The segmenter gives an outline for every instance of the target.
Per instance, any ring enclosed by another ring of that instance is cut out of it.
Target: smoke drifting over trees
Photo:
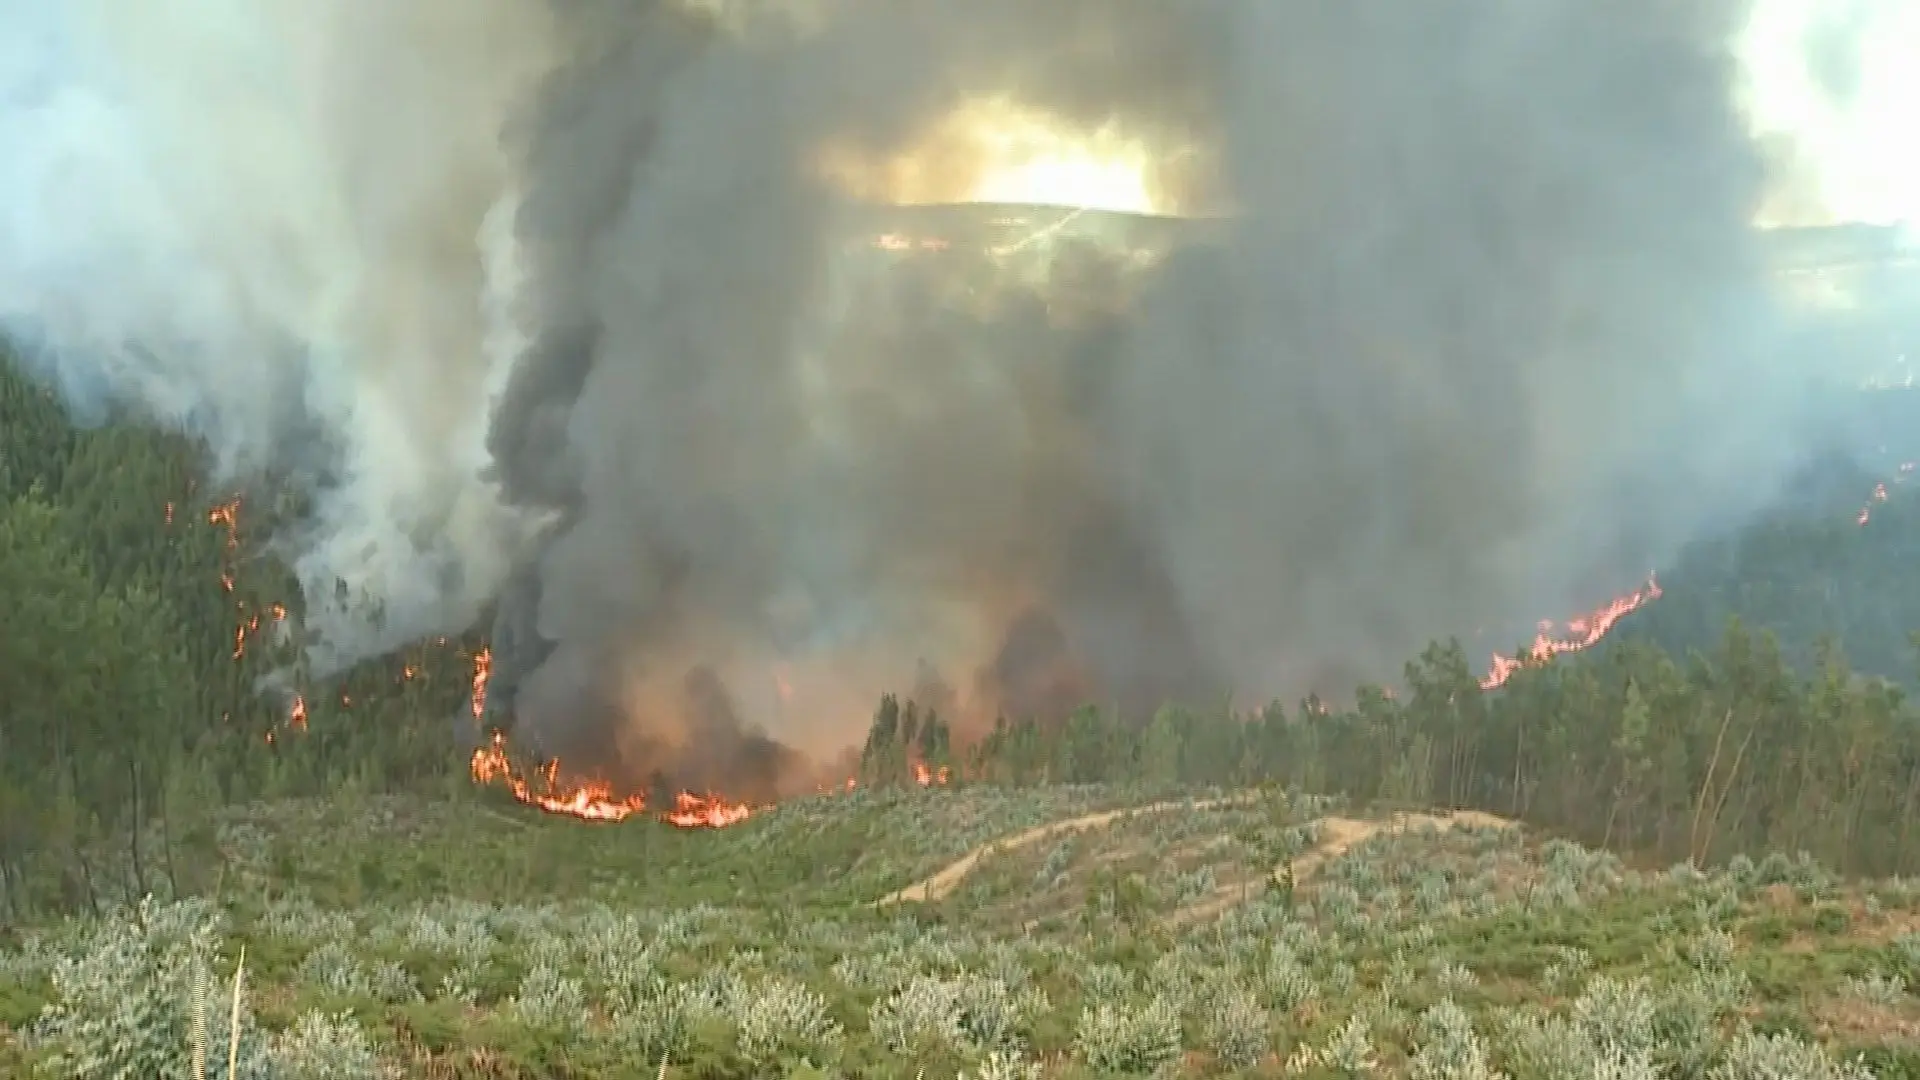
[[[1555,0],[1070,2],[831,0],[776,5],[500,0],[197,2],[162,19],[129,0],[89,0],[64,13],[6,13],[0,25],[48,44],[0,58],[6,83],[41,94],[0,108],[0,145],[19,161],[0,226],[0,311],[77,401],[127,398],[206,434],[233,468],[291,467],[316,485],[314,522],[293,544],[321,667],[468,622],[504,591],[495,641],[495,697],[548,746],[642,769],[710,768],[719,732],[759,762],[779,757],[747,729],[812,748],[846,741],[876,691],[938,674],[967,712],[1019,711],[1090,699],[1143,709],[1172,694],[1291,695],[1379,675],[1434,636],[1518,627],[1631,582],[1695,534],[1761,501],[1798,451],[1802,388],[1774,365],[1776,318],[1749,224],[1768,179],[1732,96],[1743,3]],[[1119,276],[1116,254],[1063,252],[1051,281],[1006,284],[991,307],[952,304],[937,265],[881,269],[859,256],[863,197],[984,167],[958,149],[905,169],[897,156],[969,102],[1009,98],[1080,131],[1114,125],[1154,152],[1168,205],[1232,209],[1232,226],[1142,272],[1129,306],[1067,314],[1060,279]]]

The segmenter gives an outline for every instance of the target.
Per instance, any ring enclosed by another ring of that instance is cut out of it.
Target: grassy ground
[[[598,827],[476,802],[270,805],[220,822],[194,880],[211,894],[41,929],[0,946],[0,1074],[181,1076],[196,992],[217,994],[244,950],[248,984],[241,1075],[284,1077],[657,1077],[664,1059],[669,1077],[977,1077],[1387,1075],[1423,1080],[1698,1077],[1717,1080],[1919,1074],[1920,885],[1839,883],[1808,863],[1777,857],[1715,873],[1628,871],[1616,858],[1495,824],[1446,829],[1278,796],[1125,817],[990,854],[938,902],[875,907],[873,900],[933,874],[974,849],[1038,825],[1153,799],[1120,791],[1064,788],[1021,792],[978,789],[810,799],[714,834],[640,821]],[[225,1047],[224,1004],[208,1024],[213,1044]],[[1268,871],[1289,859],[1296,869],[1290,888]]]

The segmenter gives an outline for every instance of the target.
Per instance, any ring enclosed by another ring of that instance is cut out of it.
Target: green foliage
[[[901,913],[852,902],[825,877],[710,903],[701,883],[733,877],[777,845],[812,863],[836,857],[823,825],[847,817],[886,869],[866,881],[874,892],[896,886],[1032,819],[1035,792],[980,786],[866,801],[828,796],[783,806],[728,832],[696,836],[709,862],[583,899],[569,883],[525,882],[491,900],[423,891],[318,903],[291,881],[237,873],[225,917],[206,903],[158,905],[55,925],[0,950],[0,995],[19,987],[52,1008],[24,1022],[22,1050],[47,1061],[95,1061],[97,1075],[172,1076],[189,1054],[193,988],[209,981],[219,1006],[243,946],[251,992],[241,1013],[244,1052],[272,1077],[454,1076],[615,1078],[670,1076],[975,1077],[1389,1075],[1549,1078],[1624,1069],[1641,1076],[1820,1076],[1864,1080],[1855,1056],[1888,1070],[1911,1064],[1898,1033],[1920,1018],[1920,1002],[1881,971],[1911,944],[1884,944],[1920,912],[1909,895],[1864,904],[1867,889],[1835,884],[1834,899],[1863,913],[1817,952],[1754,935],[1782,900],[1757,870],[1638,872],[1609,854],[1497,827],[1397,828],[1386,822],[1317,866],[1290,909],[1257,895],[1205,922],[1179,924],[1168,851],[1203,851],[1273,818],[1273,806],[1257,799],[1126,818],[1080,838],[1090,857],[1067,865],[1071,894],[1138,879],[1129,919],[1155,933],[1116,934],[1112,915],[1094,929],[1008,907],[1049,852],[1003,853],[980,867],[994,902]],[[403,831],[427,861],[450,863],[478,841],[495,857],[562,834],[477,828],[472,816],[406,814],[407,800],[376,800],[354,818],[223,814],[225,830],[251,825],[325,869],[354,853],[318,840],[346,830],[384,847]],[[617,860],[658,822],[599,829],[571,825],[582,861]],[[209,1042],[220,1047],[226,1020],[208,1011]],[[1302,815],[1330,814],[1324,801],[1299,799]],[[1818,1034],[1855,1016],[1838,1044]],[[1109,803],[1127,793],[1104,789],[1081,805]]]
[[[1905,874],[1920,868],[1920,715],[1900,691],[1883,681],[1858,678],[1832,650],[1808,675],[1793,673],[1770,637],[1756,636],[1736,622],[1728,626],[1717,648],[1683,666],[1652,646],[1630,642],[1600,654],[1527,667],[1494,692],[1483,692],[1458,643],[1433,646],[1406,670],[1407,694],[1362,686],[1348,708],[1310,701],[1291,713],[1276,702],[1254,714],[1166,707],[1144,725],[1130,725],[1092,706],[1060,718],[1003,722],[971,752],[970,775],[1011,784],[1121,782],[1156,787],[1179,783],[1228,787],[1253,783],[1341,792],[1355,799],[1416,806],[1438,803],[1510,815],[1661,860],[1703,863],[1745,852],[1804,851],[1849,873]],[[884,701],[868,741],[868,765],[876,777],[899,774],[899,728],[915,707]]]
[[[0,355],[0,611],[7,612],[7,632],[0,636],[0,919],[21,919],[48,908],[94,910],[156,890],[180,895],[207,888],[205,819],[220,805],[268,796],[358,788],[375,791],[420,787],[459,768],[449,749],[449,725],[471,692],[471,644],[434,642],[321,683],[304,677],[297,647],[300,598],[286,569],[258,552],[255,539],[297,510],[266,499],[195,490],[207,462],[190,442],[127,421],[76,430],[48,389],[31,382]]]
[[[873,719],[860,759],[860,782],[869,787],[897,787],[946,781],[951,778],[954,762],[949,724],[930,708],[923,714],[915,702],[909,701],[903,706],[893,695],[883,697]]]

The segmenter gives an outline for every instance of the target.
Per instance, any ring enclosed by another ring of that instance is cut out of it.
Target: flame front
[[[1532,662],[1538,662],[1555,655],[1583,650],[1597,643],[1622,618],[1660,597],[1663,593],[1656,580],[1651,576],[1646,584],[1591,613],[1566,624],[1568,638],[1554,638],[1550,624],[1543,624],[1534,642],[1520,656],[1510,657],[1495,654],[1488,672],[1481,680],[1483,689],[1494,689],[1504,684],[1514,672]],[[1872,519],[1874,506],[1890,499],[1889,482],[1876,483],[1854,519],[1859,526],[1867,526]],[[1900,463],[1891,484],[1903,485],[1920,470],[1920,462]]]
[[[559,761],[550,761],[540,769],[540,782],[537,786],[515,770],[507,754],[504,734],[495,731],[488,744],[475,750],[471,762],[471,774],[476,784],[501,786],[519,801],[549,813],[591,821],[619,822],[648,810],[643,795],[616,796],[605,782],[593,781],[566,787],[559,780]],[[753,813],[753,807],[713,796],[682,792],[675,797],[675,806],[656,815],[662,821],[684,828],[721,828],[743,821]]]
[[[669,823],[685,828],[702,827],[720,828],[738,823],[751,815],[752,809],[744,804],[727,802],[712,795],[703,796],[681,791],[675,798],[675,809],[661,815]]]
[[[1663,592],[1654,577],[1650,577],[1644,585],[1585,616],[1571,620],[1566,624],[1567,638],[1552,637],[1552,624],[1543,624],[1532,644],[1518,656],[1510,657],[1495,654],[1488,672],[1481,680],[1481,688],[1491,690],[1503,685],[1515,672],[1530,663],[1538,663],[1557,655],[1584,650],[1599,642],[1620,619],[1659,598]]]

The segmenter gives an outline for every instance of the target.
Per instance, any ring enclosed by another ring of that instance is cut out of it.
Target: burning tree
[[[948,784],[951,780],[953,762],[950,727],[931,709],[922,716],[916,703],[910,700],[903,706],[894,695],[885,695],[876,711],[860,758],[860,782],[868,786],[932,786]]]

